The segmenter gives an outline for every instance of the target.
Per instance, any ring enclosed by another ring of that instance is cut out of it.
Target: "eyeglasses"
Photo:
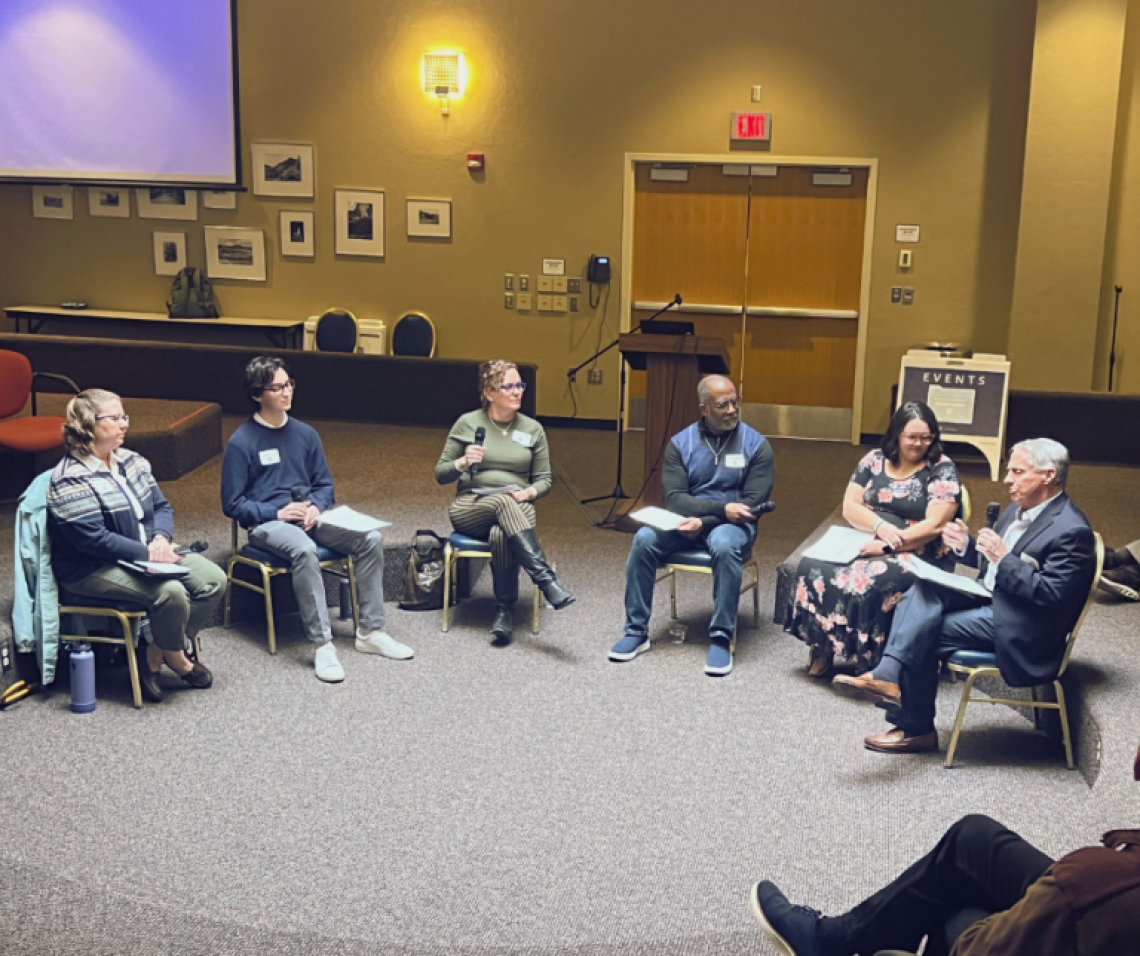
[[[263,391],[277,394],[282,392],[287,389],[294,390],[296,386],[295,380],[290,379],[285,383],[277,384],[266,386]]]
[[[499,386],[500,390],[507,392],[514,391],[525,392],[527,388],[527,383],[523,382],[519,382],[515,383],[503,384]]]
[[[738,409],[740,404],[738,398],[731,398],[715,403],[713,407],[718,411],[724,411],[730,408]]]
[[[904,434],[899,437],[910,442],[922,444],[931,444],[934,440],[933,434],[913,435]]]
[[[125,426],[129,426],[130,418],[128,414],[118,414],[114,415],[99,415],[95,417],[96,421],[105,420],[111,421]]]

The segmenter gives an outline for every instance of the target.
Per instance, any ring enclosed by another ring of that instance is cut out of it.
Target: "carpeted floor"
[[[1054,855],[1093,842],[1108,828],[1137,825],[1140,786],[1128,780],[1138,727],[1134,705],[1140,673],[1133,642],[1140,606],[1107,602],[1096,606],[1075,656],[1086,672],[1103,739],[1102,772],[1093,785],[1065,769],[1056,748],[1005,708],[974,708],[960,748],[961,767],[947,772],[936,756],[892,757],[864,752],[860,739],[884,726],[876,709],[849,701],[806,678],[803,647],[770,623],[775,566],[834,508],[861,449],[843,445],[776,441],[778,512],[764,519],[757,553],[762,567],[760,627],[745,613],[735,671],[721,680],[702,675],[710,601],[708,578],[684,580],[679,604],[690,635],[683,645],[667,640],[667,590],[657,592],[654,650],[626,665],[609,664],[604,653],[620,633],[626,536],[592,527],[574,497],[607,493],[614,484],[612,433],[553,431],[550,439],[562,479],[540,507],[540,536],[578,602],[562,612],[544,611],[539,636],[520,628],[511,647],[492,648],[486,637],[493,603],[486,575],[446,635],[438,632],[439,613],[388,612],[391,633],[415,647],[415,660],[396,662],[355,654],[345,625],[334,624],[348,680],[334,687],[316,681],[296,617],[279,622],[279,655],[269,656],[260,624],[204,632],[204,655],[217,677],[211,691],[181,690],[167,674],[168,701],[133,710],[123,669],[99,671],[99,709],[85,717],[69,713],[66,687],[1,713],[0,950],[6,953],[432,954],[437,953],[682,954],[767,952],[747,910],[747,888],[758,878],[773,878],[795,899],[835,913],[893,877],[964,812],[989,812]],[[452,490],[430,480],[444,430],[320,424],[341,500],[393,522],[387,539],[404,542],[420,527],[443,531]],[[1112,545],[1140,536],[1135,470],[1077,466],[1070,490]],[[228,552],[229,527],[216,504],[220,459],[163,488],[175,507],[180,538],[207,538],[215,561]],[[976,464],[963,467],[977,507],[1005,498]],[[11,582],[11,507],[0,518],[0,580]],[[940,698],[940,729],[950,725],[956,690],[946,685]],[[639,481],[634,440],[624,481],[632,493]]]

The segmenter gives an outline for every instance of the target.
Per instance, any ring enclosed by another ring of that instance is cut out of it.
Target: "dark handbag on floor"
[[[414,611],[442,609],[444,594],[444,540],[431,530],[419,530],[413,537],[404,576],[402,599],[398,604],[401,609]]]

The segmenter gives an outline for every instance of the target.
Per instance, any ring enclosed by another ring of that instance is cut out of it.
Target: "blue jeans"
[[[898,660],[902,665],[900,685],[902,703],[899,709],[890,712],[888,722],[911,736],[918,736],[934,731],[939,660],[960,649],[994,651],[994,631],[992,606],[981,599],[919,579],[898,604],[884,655]]]
[[[756,524],[740,526],[725,522],[706,534],[693,539],[675,531],[661,531],[643,526],[635,536],[627,563],[625,601],[626,616],[624,630],[625,635],[647,636],[655,582],[658,569],[674,551],[706,546],[712,557],[713,585],[715,610],[709,627],[710,635],[730,639],[735,629],[743,564],[750,552],[756,536]]]

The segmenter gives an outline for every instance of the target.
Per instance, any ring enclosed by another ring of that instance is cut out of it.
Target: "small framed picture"
[[[74,219],[73,186],[32,186],[33,214],[35,218],[70,220]]]
[[[355,190],[337,189],[335,193],[334,211],[335,221],[335,252],[339,255],[350,255],[384,257],[385,192],[378,190]]]
[[[181,232],[153,232],[153,249],[156,274],[162,276],[172,276],[178,274],[186,265],[186,234]]]
[[[315,214],[311,211],[280,211],[280,252],[284,256],[314,257],[314,230]]]
[[[216,209],[236,209],[237,205],[237,193],[233,191],[213,190],[206,190],[202,192],[202,203],[205,208]]]
[[[260,196],[310,198],[314,196],[315,179],[314,170],[314,149],[313,145],[293,144],[251,143],[254,187],[254,194]]]
[[[126,188],[100,187],[91,186],[87,189],[89,216],[96,217],[130,218],[130,190]]]
[[[262,230],[237,227],[223,227],[207,226],[204,230],[205,234],[207,274],[210,279],[232,279],[256,281],[266,281],[266,264],[264,234]]]
[[[451,238],[451,202],[447,200],[434,200],[408,199],[407,204],[407,236],[412,237]]]
[[[196,191],[178,187],[169,187],[154,186],[135,190],[140,218],[194,221],[198,218],[197,204],[199,199]]]

